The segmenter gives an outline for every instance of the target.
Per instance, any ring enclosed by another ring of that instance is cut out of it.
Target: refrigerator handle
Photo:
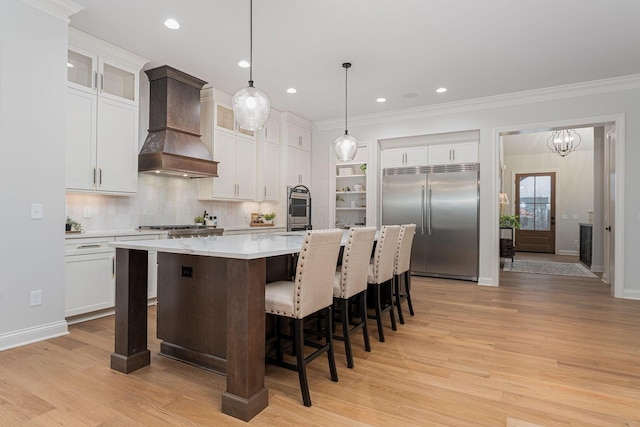
[[[427,223],[428,235],[432,235],[431,220],[431,211],[432,191],[431,186],[429,186],[429,190],[427,204],[427,212],[428,216]]]
[[[421,234],[424,235],[425,233],[425,186],[421,186]]]

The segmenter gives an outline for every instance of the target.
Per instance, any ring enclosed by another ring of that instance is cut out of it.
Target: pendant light
[[[547,140],[547,146],[551,151],[561,157],[565,157],[575,150],[581,144],[581,137],[575,130],[568,129],[564,130],[555,130]]]
[[[269,115],[270,107],[270,101],[266,94],[253,86],[252,69],[253,64],[252,57],[252,0],[250,0],[250,58],[249,67],[250,77],[248,83],[248,87],[241,89],[232,97],[232,105],[235,118],[240,128],[251,131],[255,131],[263,127]]]
[[[334,143],[334,148],[338,161],[352,161],[354,158],[358,148],[358,141],[352,136],[348,134],[347,117],[347,103],[348,99],[347,86],[347,74],[348,70],[351,66],[351,63],[343,63],[342,66],[345,70],[345,133],[337,138]]]

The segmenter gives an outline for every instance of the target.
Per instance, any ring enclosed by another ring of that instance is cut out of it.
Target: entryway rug
[[[540,261],[514,260],[513,262],[509,261],[505,261],[503,270],[506,271],[541,274],[575,276],[595,278],[598,277],[580,263],[567,263]]]

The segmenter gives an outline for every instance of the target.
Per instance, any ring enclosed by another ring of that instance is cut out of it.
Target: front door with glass
[[[516,202],[521,228],[516,231],[516,251],[524,252],[555,253],[555,172],[542,173],[516,174]]]

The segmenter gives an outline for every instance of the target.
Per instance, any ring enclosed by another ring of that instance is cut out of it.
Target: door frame
[[[624,279],[624,254],[623,250],[624,240],[621,236],[625,235],[623,214],[625,210],[624,192],[625,172],[624,162],[625,146],[625,114],[615,114],[564,120],[523,124],[503,127],[492,127],[492,146],[494,166],[494,173],[491,174],[492,186],[495,190],[491,196],[491,209],[494,218],[499,218],[499,201],[500,167],[502,163],[502,152],[501,135],[510,133],[546,131],[556,128],[571,127],[593,127],[611,124],[615,126],[616,143],[615,152],[615,165],[616,169],[615,182],[615,220],[617,237],[613,246],[616,256],[614,268],[615,280],[612,287],[614,298],[638,298],[637,290],[626,293]],[[491,236],[495,250],[488,254],[492,262],[493,274],[496,280],[495,285],[499,284],[500,267],[499,258],[499,221],[491,221]]]

